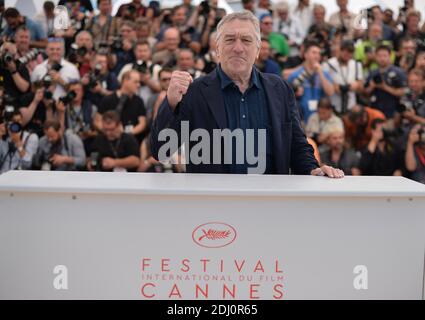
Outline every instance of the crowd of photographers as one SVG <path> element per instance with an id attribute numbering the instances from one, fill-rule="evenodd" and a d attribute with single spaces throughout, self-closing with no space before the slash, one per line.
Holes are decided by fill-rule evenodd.
<path id="1" fill-rule="evenodd" d="M 54 29 L 55 5 L 49 1 L 44 2 L 42 11 L 31 17 L 24 16 L 15 8 L 6 8 L 0 0 L 1 41 L 0 61 L 0 173 L 13 169 L 184 172 L 184 165 L 160 163 L 150 156 L 149 131 L 158 109 L 165 96 L 173 69 L 187 71 L 195 78 L 210 73 L 217 65 L 215 28 L 226 12 L 217 6 L 217 0 L 203 1 L 197 6 L 186 0 L 172 9 L 161 8 L 158 1 L 151 1 L 147 7 L 137 0 L 121 6 L 113 17 L 111 0 L 98 0 L 95 12 L 90 1 L 62 0 L 58 3 L 67 6 L 70 18 L 68 29 Z M 256 66 L 262 72 L 273 73 L 285 79 L 294 89 L 307 138 L 315 149 L 319 162 L 343 169 L 347 175 L 402 175 L 425 184 L 425 28 L 413 0 L 407 0 L 398 12 L 376 6 L 353 14 L 347 8 L 349 0 L 335 0 L 340 10 L 327 16 L 325 7 L 306 0 L 297 0 L 293 6 L 282 0 L 273 4 L 268 0 L 242 0 L 243 9 L 252 11 L 259 19 L 262 39 Z"/>

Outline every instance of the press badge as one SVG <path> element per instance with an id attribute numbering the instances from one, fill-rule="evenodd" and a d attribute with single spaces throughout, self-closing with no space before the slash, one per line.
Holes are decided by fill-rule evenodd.
<path id="1" fill-rule="evenodd" d="M 316 111 L 317 109 L 318 104 L 318 100 L 309 100 L 308 103 L 308 109 L 311 111 Z"/>

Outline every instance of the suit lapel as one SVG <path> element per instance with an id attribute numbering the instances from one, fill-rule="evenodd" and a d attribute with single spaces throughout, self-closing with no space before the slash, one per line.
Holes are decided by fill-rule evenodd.
<path id="1" fill-rule="evenodd" d="M 205 99 L 209 108 L 211 111 L 216 121 L 218 128 L 222 129 L 227 128 L 227 120 L 224 102 L 223 93 L 220 86 L 220 82 L 218 78 L 215 70 L 203 79 L 204 86 L 201 88 L 201 92 Z"/>

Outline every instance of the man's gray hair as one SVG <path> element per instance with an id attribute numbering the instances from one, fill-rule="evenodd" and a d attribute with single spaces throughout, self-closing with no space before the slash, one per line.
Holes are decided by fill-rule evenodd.
<path id="1" fill-rule="evenodd" d="M 261 43 L 261 39 L 260 24 L 258 19 L 251 11 L 245 10 L 241 12 L 237 12 L 225 15 L 220 21 L 218 24 L 217 29 L 217 33 L 216 37 L 217 43 L 221 36 L 223 29 L 224 25 L 234 20 L 250 21 L 253 25 L 255 30 L 255 34 L 257 41 L 257 45 L 259 48 Z"/>

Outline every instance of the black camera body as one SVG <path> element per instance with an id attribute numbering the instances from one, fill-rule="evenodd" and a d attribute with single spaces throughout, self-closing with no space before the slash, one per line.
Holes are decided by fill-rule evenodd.
<path id="1" fill-rule="evenodd" d="M 376 84 L 381 84 L 383 83 L 383 79 L 382 74 L 378 72 L 378 73 L 373 76 L 372 79 Z"/>
<path id="2" fill-rule="evenodd" d="M 139 72 L 143 73 L 147 73 L 149 70 L 147 66 L 146 62 L 139 60 L 133 64 L 132 70 L 133 69 Z"/>
<path id="3" fill-rule="evenodd" d="M 91 89 L 95 88 L 100 80 L 101 70 L 101 65 L 97 64 L 95 67 L 94 71 L 90 72 L 89 75 L 89 82 L 87 85 L 88 88 Z"/>
<path id="4" fill-rule="evenodd" d="M 341 92 L 341 94 L 347 94 L 350 90 L 350 85 L 348 84 L 344 84 L 346 85 L 339 85 L 339 88 Z"/>
<path id="5" fill-rule="evenodd" d="M 62 103 L 66 105 L 70 103 L 74 100 L 76 96 L 76 92 L 72 90 L 71 90 L 64 96 L 58 99 L 62 102 Z"/>
<path id="6" fill-rule="evenodd" d="M 55 62 L 51 65 L 50 70 L 55 70 L 53 71 L 59 72 L 61 70 L 62 66 L 60 63 L 56 62 Z"/>

